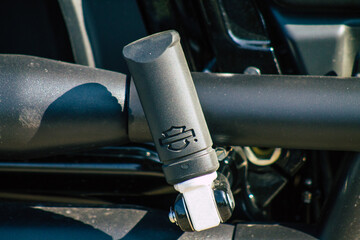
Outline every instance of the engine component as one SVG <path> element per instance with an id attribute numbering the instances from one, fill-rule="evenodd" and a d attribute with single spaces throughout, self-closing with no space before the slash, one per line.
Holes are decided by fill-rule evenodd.
<path id="1" fill-rule="evenodd" d="M 282 151 L 281 148 L 269 149 L 269 154 L 268 151 L 265 151 L 260 148 L 250 147 L 244 147 L 244 150 L 248 160 L 255 165 L 261 166 L 265 166 L 270 165 L 277 161 L 278 160 L 280 156 Z"/>
<path id="2" fill-rule="evenodd" d="M 291 180 L 303 165 L 307 159 L 301 150 L 290 150 L 282 149 L 282 152 L 277 161 L 272 164 L 263 166 L 253 164 L 249 159 L 246 153 L 245 147 L 234 146 L 226 148 L 216 148 L 220 164 L 218 172 L 223 174 L 228 179 L 238 207 L 233 211 L 237 213 L 237 216 L 242 215 L 243 217 L 253 221 L 266 221 L 269 217 L 269 206 L 271 206 L 275 197 L 282 191 L 287 184 L 291 183 Z M 257 154 L 264 153 L 263 157 L 273 154 L 274 149 L 262 149 L 262 153 L 256 150 Z"/>

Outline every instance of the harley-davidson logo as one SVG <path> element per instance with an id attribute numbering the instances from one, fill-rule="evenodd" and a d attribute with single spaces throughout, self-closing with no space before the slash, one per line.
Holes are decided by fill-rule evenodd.
<path id="1" fill-rule="evenodd" d="M 162 146 L 166 146 L 169 150 L 174 151 L 180 151 L 184 149 L 189 145 L 190 141 L 189 142 L 190 139 L 195 137 L 195 134 L 193 129 L 188 130 L 184 130 L 187 128 L 185 126 L 179 127 L 172 126 L 171 128 L 167 130 L 162 133 L 162 138 L 159 139 L 161 147 Z"/>

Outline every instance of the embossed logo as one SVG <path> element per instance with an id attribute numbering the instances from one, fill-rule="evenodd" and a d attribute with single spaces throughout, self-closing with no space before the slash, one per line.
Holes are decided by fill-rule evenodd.
<path id="1" fill-rule="evenodd" d="M 162 146 L 166 146 L 169 150 L 174 151 L 180 151 L 184 149 L 188 146 L 190 142 L 189 140 L 195 137 L 195 133 L 193 129 L 188 130 L 187 131 L 185 126 L 179 127 L 172 126 L 171 128 L 167 130 L 162 133 L 162 138 L 159 139 L 161 147 Z M 197 139 L 194 140 L 197 141 Z"/>

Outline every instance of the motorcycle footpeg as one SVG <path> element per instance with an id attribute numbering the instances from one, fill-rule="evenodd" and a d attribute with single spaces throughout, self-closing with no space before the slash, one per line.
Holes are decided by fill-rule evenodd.
<path id="1" fill-rule="evenodd" d="M 180 42 L 180 35 L 175 31 L 171 30 L 149 36 L 131 43 L 123 48 L 123 52 L 138 93 L 160 159 L 163 163 L 163 170 L 168 183 L 174 185 L 175 189 L 181 193 L 194 230 L 199 231 L 217 226 L 222 221 L 218 213 L 218 207 L 215 202 L 213 187 L 214 180 L 218 177 L 216 171 L 219 165 L 210 135 L 191 76 Z"/>

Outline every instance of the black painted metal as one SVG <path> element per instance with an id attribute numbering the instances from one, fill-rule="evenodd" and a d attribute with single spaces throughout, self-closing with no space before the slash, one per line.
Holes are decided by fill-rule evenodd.
<path id="1" fill-rule="evenodd" d="M 208 1 L 199 1 L 204 17 L 205 26 L 208 31 L 211 44 L 217 61 L 216 64 L 219 72 L 225 72 L 243 73 L 246 68 L 251 66 L 256 67 L 263 73 L 268 74 L 275 74 L 280 72 L 272 46 L 265 29 L 264 22 L 261 15 L 257 10 L 254 1 L 248 0 L 239 1 L 225 0 L 210 0 Z"/>
<path id="2" fill-rule="evenodd" d="M 71 47 L 69 37 L 63 17 L 61 13 L 58 1 L 54 0 L 35 0 L 31 2 L 24 0 L 17 0 L 13 1 L 0 1 L 0 27 L 2 30 L 2 37 L 0 40 L 0 53 L 13 54 L 22 54 L 31 55 L 59 60 L 69 62 L 74 62 L 74 58 L 71 51 Z"/>
<path id="3" fill-rule="evenodd" d="M 129 146 L 123 147 L 107 147 L 91 151 L 79 153 L 73 153 L 70 155 L 62 155 L 51 158 L 45 158 L 35 159 L 30 162 L 26 160 L 22 161 L 4 161 L 0 162 L 0 172 L 7 173 L 32 173 L 37 174 L 41 173 L 58 174 L 66 174 L 107 175 L 124 175 L 146 177 L 156 177 L 163 178 L 164 176 L 161 167 L 162 165 L 158 157 L 156 151 L 141 147 Z"/>
<path id="4" fill-rule="evenodd" d="M 86 29 L 94 56 L 95 66 L 99 68 L 120 72 L 125 74 L 129 73 L 125 61 L 121 56 L 122 50 L 125 45 L 147 35 L 142 17 L 139 12 L 139 8 L 136 1 L 130 0 L 121 0 L 123 1 L 111 0 L 102 1 L 94 0 L 84 0 L 82 3 L 84 20 Z"/>
<path id="5" fill-rule="evenodd" d="M 208 40 L 205 36 L 207 35 L 207 30 L 204 26 L 204 24 L 200 16 L 201 14 L 197 1 L 177 1 L 159 0 L 155 1 L 143 0 L 137 0 L 148 34 L 151 34 L 168 30 L 173 29 L 179 32 L 181 36 L 181 42 L 188 65 L 191 71 L 201 71 L 206 68 L 208 64 L 214 57 Z"/>
<path id="6" fill-rule="evenodd" d="M 0 55 L 0 62 L 0 107 L 0 146 L 1 158 L 21 156 L 27 158 L 35 157 L 37 155 L 52 155 L 72 150 L 91 148 L 98 146 L 106 146 L 110 144 L 119 144 L 128 142 L 126 129 L 127 117 L 125 106 L 126 75 L 87 67 L 34 57 L 14 55 Z"/>
<path id="7" fill-rule="evenodd" d="M 355 11 L 360 9 L 360 5 L 358 1 L 346 0 L 330 0 L 326 1 L 318 0 L 276 0 L 273 2 L 275 2 L 282 6 L 299 10 L 303 12 L 304 10 L 311 11 L 317 10 L 324 11 L 337 11 L 346 9 L 347 10 L 351 10 Z"/>
<path id="8" fill-rule="evenodd" d="M 358 13 L 344 12 L 338 12 L 328 13 L 322 9 L 307 7 L 313 10 L 305 15 L 303 11 L 298 11 L 298 9 L 286 9 L 270 4 L 265 4 L 262 6 L 268 8 L 269 19 L 273 25 L 273 37 L 277 42 L 281 41 L 285 43 L 286 47 L 286 51 L 288 51 L 295 61 L 300 74 L 305 75 L 326 75 L 348 77 L 358 73 L 358 57 L 360 38 L 360 34 L 358 20 Z M 280 47 L 276 47 L 277 53 L 284 52 Z M 304 6 L 311 3 L 305 1 Z M 312 1 L 315 6 L 317 1 Z M 328 4 L 327 1 L 322 4 Z"/>
<path id="9" fill-rule="evenodd" d="M 56 240 L 75 239 L 99 240 L 124 239 L 157 239 L 161 240 L 174 239 L 178 239 L 183 233 L 178 227 L 168 221 L 167 212 L 150 209 L 109 205 L 103 206 L 80 205 L 71 207 L 58 204 L 50 206 L 31 206 L 23 204 L 0 204 L 0 210 L 2 213 L 0 217 L 0 240 L 15 239 L 21 240 L 28 239 L 52 239 Z"/>
<path id="10" fill-rule="evenodd" d="M 151 142 L 152 138 L 134 86 L 130 86 L 130 96 L 128 110 L 125 105 L 126 85 L 125 75 L 117 73 L 27 56 L 0 55 L 1 70 L 0 75 L 1 83 L 1 133 L 0 150 L 2 158 L 13 157 L 36 157 L 36 154 L 45 155 L 52 155 L 76 149 L 81 150 L 91 147 L 127 143 L 129 137 L 132 142 Z M 193 78 L 206 119 L 215 144 L 220 145 L 249 145 L 269 147 L 275 146 L 301 149 L 360 150 L 360 113 L 359 109 L 360 97 L 360 82 L 358 78 L 339 78 L 327 76 L 253 76 L 237 74 L 218 74 L 192 73 Z"/>
<path id="11" fill-rule="evenodd" d="M 214 143 L 218 145 L 248 145 L 268 147 L 280 147 L 306 149 L 349 150 L 360 151 L 360 113 L 359 109 L 360 99 L 360 82 L 358 78 L 339 78 L 327 76 L 287 76 L 271 75 L 254 76 L 235 74 L 217 74 L 193 73 L 193 78 Z M 136 142 L 151 141 L 150 132 L 145 128 L 146 122 L 136 96 L 136 92 L 132 87 L 130 94 L 129 139 Z"/>
<path id="12" fill-rule="evenodd" d="M 345 240 L 360 239 L 360 162 L 360 155 L 356 154 L 352 159 L 348 159 L 343 170 L 340 178 L 330 201 L 327 207 L 324 218 L 321 239 L 330 239 Z"/>
<path id="13" fill-rule="evenodd" d="M 200 232 L 183 232 L 175 225 L 169 222 L 165 211 L 130 206 L 108 205 L 78 205 L 70 207 L 58 204 L 38 205 L 37 206 L 22 204 L 1 204 L 0 209 L 2 213 L 0 217 L 0 225 L 5 227 L 0 228 L 0 239 L 53 239 L 57 240 L 70 239 L 143 239 L 151 238 L 158 239 L 181 239 L 185 240 L 196 239 L 218 239 L 222 240 L 237 239 L 316 239 L 310 234 L 308 229 L 305 230 L 298 226 L 294 226 L 288 227 L 276 224 L 237 224 L 235 230 L 233 225 L 222 224 L 218 227 Z"/>
<path id="14" fill-rule="evenodd" d="M 313 240 L 318 239 L 310 233 L 313 229 L 302 229 L 297 226 L 286 226 L 279 224 L 255 224 L 249 223 L 251 224 L 237 224 L 236 227 L 234 239 L 236 240 L 257 239 L 262 239 L 264 240 L 269 239 L 288 240 L 286 239 L 299 240 Z"/>
<path id="15" fill-rule="evenodd" d="M 172 199 L 176 197 L 176 192 L 173 187 L 166 183 L 162 169 L 162 165 L 154 148 L 150 146 L 130 146 L 108 147 L 86 152 L 66 154 L 52 157 L 27 160 L 2 160 L 0 164 L 0 181 L 7 182 L 0 189 L 0 201 L 20 200 L 24 201 L 57 202 L 65 202 L 70 204 L 76 202 L 96 201 L 118 203 L 138 204 L 167 210 L 172 203 Z"/>

